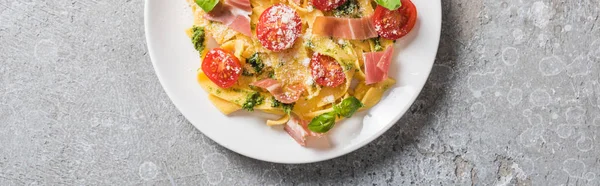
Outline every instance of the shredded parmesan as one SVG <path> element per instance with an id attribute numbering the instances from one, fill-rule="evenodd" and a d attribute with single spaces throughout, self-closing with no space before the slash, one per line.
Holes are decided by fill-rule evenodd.
<path id="1" fill-rule="evenodd" d="M 335 99 L 333 95 L 329 95 L 324 97 L 323 98 L 323 102 L 332 103 L 336 100 Z"/>
<path id="2" fill-rule="evenodd" d="M 314 84 L 314 82 L 312 78 L 306 78 L 305 83 L 304 81 L 305 85 L 310 86 Z"/>
<path id="3" fill-rule="evenodd" d="M 309 58 L 305 58 L 302 62 L 302 65 L 306 67 L 308 67 L 310 63 L 310 59 Z"/>

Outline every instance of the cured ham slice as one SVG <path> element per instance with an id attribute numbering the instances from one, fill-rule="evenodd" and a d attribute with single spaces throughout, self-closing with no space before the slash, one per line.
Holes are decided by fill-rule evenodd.
<path id="1" fill-rule="evenodd" d="M 268 78 L 252 83 L 251 85 L 265 89 L 271 93 L 275 98 L 277 100 L 282 103 L 288 104 L 296 102 L 300 97 L 305 90 L 304 86 L 300 85 L 291 85 L 284 88 L 282 86 L 278 81 L 270 78 Z"/>
<path id="2" fill-rule="evenodd" d="M 252 12 L 252 8 L 249 0 L 225 0 L 225 4 L 231 5 L 231 6 L 239 9 L 244 11 L 248 14 L 250 14 Z"/>
<path id="3" fill-rule="evenodd" d="M 219 22 L 227 26 L 232 29 L 241 33 L 248 36 L 252 36 L 250 25 L 250 15 L 252 11 L 249 0 L 227 0 L 223 3 L 219 2 L 214 9 L 207 13 L 204 17 L 209 20 Z"/>
<path id="4" fill-rule="evenodd" d="M 342 18 L 327 16 L 320 16 L 316 17 L 312 27 L 312 33 L 317 35 L 337 38 L 358 40 L 362 40 L 377 37 L 378 35 L 375 29 L 371 16 L 367 17 L 359 18 Z"/>
<path id="5" fill-rule="evenodd" d="M 386 79 L 388 75 L 389 67 L 392 57 L 393 49 L 393 45 L 388 47 L 385 51 L 381 52 L 372 52 L 364 53 L 363 55 L 366 80 L 365 81 L 366 84 L 372 84 L 380 82 Z"/>
<path id="6" fill-rule="evenodd" d="M 293 117 L 285 124 L 284 129 L 296 142 L 302 146 L 306 146 L 306 140 L 308 136 L 322 137 L 322 134 L 312 132 L 307 128 L 308 126 L 308 122 L 297 118 Z"/>

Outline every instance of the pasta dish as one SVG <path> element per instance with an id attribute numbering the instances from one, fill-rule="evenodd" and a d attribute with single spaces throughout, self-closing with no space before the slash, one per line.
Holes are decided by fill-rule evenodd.
<path id="1" fill-rule="evenodd" d="M 416 8 L 410 0 L 187 0 L 192 9 L 194 21 L 187 33 L 191 39 L 193 46 L 200 54 L 201 62 L 197 77 L 200 86 L 209 94 L 208 98 L 218 110 L 227 115 L 239 110 L 253 111 L 257 110 L 282 116 L 278 119 L 265 121 L 268 126 L 283 125 L 284 129 L 300 145 L 305 146 L 308 136 L 321 137 L 334 127 L 336 122 L 351 117 L 354 113 L 371 108 L 380 101 L 385 91 L 396 82 L 387 75 L 392 61 L 395 40 L 408 34 L 415 24 L 417 17 Z"/>

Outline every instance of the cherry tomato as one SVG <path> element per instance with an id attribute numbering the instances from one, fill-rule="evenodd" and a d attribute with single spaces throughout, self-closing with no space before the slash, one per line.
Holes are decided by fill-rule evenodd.
<path id="1" fill-rule="evenodd" d="M 326 11 L 332 10 L 340 6 L 346 2 L 348 0 L 312 0 L 312 3 L 314 7 L 321 10 Z"/>
<path id="2" fill-rule="evenodd" d="M 316 83 L 322 86 L 331 87 L 336 87 L 340 85 L 345 82 L 345 75 L 341 66 L 334 58 L 329 56 L 320 54 L 315 52 L 312 57 L 309 65 L 311 70 L 311 73 Z"/>
<path id="3" fill-rule="evenodd" d="M 220 87 L 224 88 L 228 88 L 234 85 L 240 76 L 242 71 L 241 65 L 238 59 L 230 52 L 224 50 L 220 48 L 214 48 L 208 52 L 203 60 L 201 67 L 203 71 L 211 81 Z"/>
<path id="4" fill-rule="evenodd" d="M 377 6 L 374 14 L 373 19 L 375 25 L 375 29 L 380 36 L 387 39 L 394 40 L 398 39 L 404 36 L 410 32 L 414 26 L 416 22 L 417 16 L 417 12 L 416 8 L 413 3 L 409 0 L 401 0 L 402 6 L 396 10 L 391 11 L 386 8 L 379 5 Z"/>
<path id="5" fill-rule="evenodd" d="M 292 47 L 296 39 L 300 36 L 302 27 L 301 23 L 301 19 L 297 13 L 291 8 L 282 4 L 278 4 L 268 8 L 261 14 L 256 30 L 258 38 L 263 47 L 272 51 L 281 51 Z"/>

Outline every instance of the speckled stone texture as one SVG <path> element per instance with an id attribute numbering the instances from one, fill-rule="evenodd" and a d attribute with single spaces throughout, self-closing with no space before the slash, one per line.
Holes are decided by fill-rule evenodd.
<path id="1" fill-rule="evenodd" d="M 374 142 L 348 155 L 325 162 L 303 165 L 286 165 L 267 163 L 247 158 L 225 149 L 201 134 L 177 111 L 162 89 L 155 75 L 146 49 L 143 26 L 143 0 L 65 0 L 45 1 L 23 0 L 0 0 L 0 185 L 268 185 L 338 185 L 600 185 L 600 0 L 594 0 L 497 0 L 493 1 L 443 0 L 443 27 L 438 56 L 430 78 L 419 98 L 397 124 Z"/>

